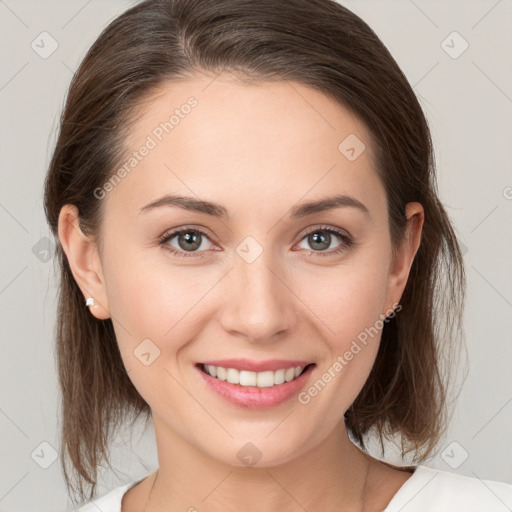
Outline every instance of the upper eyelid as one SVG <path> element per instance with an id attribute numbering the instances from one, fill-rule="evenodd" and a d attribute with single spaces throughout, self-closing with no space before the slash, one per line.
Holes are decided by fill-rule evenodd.
<path id="1" fill-rule="evenodd" d="M 301 236 L 301 240 L 307 235 L 316 231 L 320 231 L 324 230 L 327 231 L 332 232 L 340 236 L 345 236 L 352 239 L 352 235 L 346 230 L 342 228 L 337 227 L 323 224 L 324 225 L 319 225 L 311 228 L 307 228 L 299 233 L 297 236 Z"/>

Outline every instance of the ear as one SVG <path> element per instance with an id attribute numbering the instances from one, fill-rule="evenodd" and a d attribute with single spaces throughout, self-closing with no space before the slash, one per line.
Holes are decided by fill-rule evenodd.
<path id="1" fill-rule="evenodd" d="M 101 320 L 110 318 L 105 283 L 103 277 L 97 245 L 84 234 L 79 225 L 78 209 L 73 205 L 66 204 L 61 208 L 58 221 L 58 237 L 65 253 L 74 278 L 84 295 L 84 309 L 86 298 L 93 297 L 96 304 L 89 307 L 92 315 Z"/>
<path id="2" fill-rule="evenodd" d="M 406 213 L 407 221 L 404 236 L 401 245 L 397 248 L 391 263 L 388 278 L 388 291 L 386 304 L 388 313 L 399 302 L 405 288 L 413 261 L 421 242 L 421 238 L 424 219 L 424 210 L 421 204 L 416 202 L 411 202 L 406 205 Z"/>

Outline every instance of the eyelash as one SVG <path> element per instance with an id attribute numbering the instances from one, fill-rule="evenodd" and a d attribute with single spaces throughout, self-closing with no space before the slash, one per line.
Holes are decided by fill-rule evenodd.
<path id="1" fill-rule="evenodd" d="M 336 235 L 342 243 L 335 249 L 328 251 L 319 251 L 309 250 L 309 254 L 322 257 L 330 256 L 341 253 L 347 250 L 355 244 L 352 238 L 344 232 L 336 228 L 325 226 L 319 226 L 303 234 L 300 240 L 301 241 L 309 235 L 316 232 L 323 231 Z M 208 251 L 182 251 L 174 248 L 167 244 L 171 239 L 183 233 L 190 232 L 198 233 L 209 239 L 208 233 L 198 228 L 192 227 L 185 227 L 178 230 L 167 232 L 160 238 L 159 245 L 162 246 L 171 253 L 180 257 L 204 257 L 210 255 L 204 254 Z"/>

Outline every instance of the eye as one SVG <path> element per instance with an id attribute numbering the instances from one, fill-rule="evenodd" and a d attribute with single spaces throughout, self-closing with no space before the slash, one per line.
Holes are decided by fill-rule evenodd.
<path id="1" fill-rule="evenodd" d="M 208 248 L 204 245 L 205 239 L 209 240 L 208 235 L 202 230 L 195 228 L 188 228 L 186 227 L 164 234 L 160 241 L 160 245 L 164 246 L 166 250 L 180 257 L 199 256 L 199 257 L 204 256 Z M 177 247 L 169 243 L 176 238 Z"/>
<path id="2" fill-rule="evenodd" d="M 301 240 L 301 242 L 305 240 L 313 249 L 310 253 L 316 256 L 327 256 L 340 253 L 346 250 L 353 245 L 353 240 L 347 233 L 337 228 L 328 227 L 324 226 L 320 226 L 306 233 Z M 340 242 L 333 250 L 328 250 L 334 240 L 332 235 L 334 235 Z"/>
<path id="3" fill-rule="evenodd" d="M 165 233 L 161 238 L 159 244 L 163 246 L 166 250 L 179 257 L 188 257 L 193 256 L 198 257 L 209 256 L 208 243 L 205 244 L 206 239 L 213 246 L 206 232 L 197 228 L 185 227 L 180 229 Z M 305 240 L 314 249 L 307 251 L 311 254 L 317 256 L 328 256 L 341 253 L 351 247 L 354 243 L 351 237 L 345 232 L 337 228 L 321 226 L 307 232 L 302 238 L 301 242 Z M 332 249 L 331 244 L 336 238 L 340 243 Z M 175 240 L 176 245 L 170 243 Z"/>

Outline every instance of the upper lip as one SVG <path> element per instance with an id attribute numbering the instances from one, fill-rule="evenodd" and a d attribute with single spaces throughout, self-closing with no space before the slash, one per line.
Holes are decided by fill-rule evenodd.
<path id="1" fill-rule="evenodd" d="M 300 367 L 304 367 L 312 363 L 311 361 L 295 360 L 273 359 L 258 361 L 240 358 L 236 358 L 234 359 L 212 360 L 202 362 L 201 364 L 218 366 L 226 368 L 233 368 L 239 370 L 243 370 L 256 372 L 269 371 L 275 371 L 281 369 Z"/>

